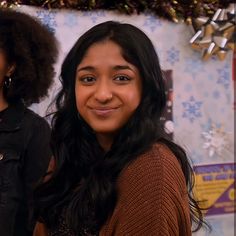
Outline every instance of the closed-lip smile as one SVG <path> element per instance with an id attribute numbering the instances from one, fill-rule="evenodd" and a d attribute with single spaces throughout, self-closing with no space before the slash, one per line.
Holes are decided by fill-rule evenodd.
<path id="1" fill-rule="evenodd" d="M 119 108 L 118 106 L 116 107 L 89 107 L 89 110 L 90 108 L 92 112 L 99 116 L 107 116 L 111 114 L 113 113 L 111 112 L 113 112 Z"/>

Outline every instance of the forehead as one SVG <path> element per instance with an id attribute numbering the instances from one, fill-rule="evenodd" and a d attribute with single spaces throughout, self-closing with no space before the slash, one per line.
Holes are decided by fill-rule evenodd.
<path id="1" fill-rule="evenodd" d="M 102 41 L 101 41 L 94 43 L 91 45 L 90 46 L 87 50 L 85 54 L 85 56 L 88 54 L 94 53 L 95 55 L 97 50 L 101 52 L 102 51 L 107 52 L 105 53 L 114 52 L 121 54 L 122 54 L 122 48 L 115 42 L 111 40 L 104 40 Z M 110 49 L 109 51 L 106 49 Z"/>
<path id="2" fill-rule="evenodd" d="M 110 40 L 104 40 L 106 41 L 97 42 L 93 44 L 88 48 L 81 61 L 79 65 L 79 66 L 82 64 L 87 63 L 91 64 L 96 62 L 100 64 L 103 63 L 109 63 L 107 62 L 114 63 L 118 63 L 118 61 L 122 62 L 126 61 L 128 63 L 123 56 L 122 48 L 116 43 Z"/>

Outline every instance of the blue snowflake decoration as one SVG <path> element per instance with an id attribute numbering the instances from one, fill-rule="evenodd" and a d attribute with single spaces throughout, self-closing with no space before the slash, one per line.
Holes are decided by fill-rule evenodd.
<path id="1" fill-rule="evenodd" d="M 161 21 L 156 16 L 152 15 L 148 15 L 145 20 L 144 25 L 144 26 L 148 27 L 151 31 L 152 32 L 153 32 L 157 29 L 156 28 L 162 25 Z"/>
<path id="2" fill-rule="evenodd" d="M 202 102 L 200 101 L 196 101 L 192 95 L 189 100 L 190 101 L 182 102 L 182 103 L 184 110 L 182 117 L 189 119 L 190 122 L 193 123 L 195 119 L 196 119 L 202 116 L 200 109 L 202 104 Z"/>
<path id="3" fill-rule="evenodd" d="M 44 25 L 46 25 L 51 32 L 55 33 L 55 29 L 57 25 L 56 22 L 55 18 L 56 12 L 54 11 L 47 11 L 43 10 L 40 10 L 36 11 L 37 16 L 41 21 Z"/>
<path id="4" fill-rule="evenodd" d="M 83 14 L 83 16 L 87 16 L 91 19 L 93 23 L 96 23 L 99 18 L 104 17 L 106 16 L 105 11 L 99 10 L 101 11 L 85 11 Z"/>
<path id="5" fill-rule="evenodd" d="M 64 25 L 69 27 L 73 27 L 77 26 L 78 22 L 78 20 L 77 22 L 78 18 L 76 14 L 74 13 L 67 13 L 69 14 L 65 14 L 65 18 Z"/>
<path id="6" fill-rule="evenodd" d="M 180 51 L 176 49 L 174 48 L 176 47 L 171 47 L 170 50 L 167 50 L 167 61 L 172 65 L 176 64 L 174 63 L 177 62 L 179 61 L 179 57 Z"/>
<path id="7" fill-rule="evenodd" d="M 204 71 L 204 64 L 200 59 L 199 61 L 199 56 L 194 52 L 192 56 L 193 57 L 186 58 L 185 65 L 185 72 L 191 74 L 193 78 L 194 80 L 196 76 L 197 75 L 199 74 L 199 72 Z"/>
<path id="8" fill-rule="evenodd" d="M 230 75 L 229 71 L 230 69 L 228 64 L 224 64 L 226 65 L 221 69 L 216 70 L 218 71 L 219 77 L 217 81 L 217 83 L 222 85 L 225 89 L 228 89 L 230 84 Z"/>

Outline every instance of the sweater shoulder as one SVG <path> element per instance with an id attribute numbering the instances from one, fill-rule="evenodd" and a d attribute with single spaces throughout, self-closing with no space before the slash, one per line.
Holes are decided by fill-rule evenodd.
<path id="1" fill-rule="evenodd" d="M 155 144 L 146 152 L 139 156 L 122 171 L 118 181 L 118 200 L 112 216 L 102 230 L 100 235 L 115 235 L 119 236 L 124 235 L 133 235 L 137 236 L 146 235 L 158 235 L 162 236 L 167 235 L 184 235 L 188 236 L 191 235 L 191 227 L 187 189 L 183 172 L 177 158 L 168 147 L 162 144 Z"/>
<path id="2" fill-rule="evenodd" d="M 139 185 L 143 183 L 144 185 L 148 183 L 149 185 L 153 181 L 154 184 L 159 183 L 166 183 L 169 185 L 175 185 L 181 189 L 186 186 L 184 175 L 179 162 L 177 158 L 173 153 L 166 145 L 157 143 L 152 146 L 148 151 L 139 156 L 125 168 L 122 172 L 120 177 L 120 181 L 121 185 L 123 184 L 130 185 L 134 185 L 135 183 Z"/>

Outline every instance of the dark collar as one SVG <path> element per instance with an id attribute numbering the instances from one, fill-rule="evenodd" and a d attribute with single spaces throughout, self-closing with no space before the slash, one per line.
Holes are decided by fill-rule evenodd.
<path id="1" fill-rule="evenodd" d="M 19 103 L 9 105 L 9 106 L 2 116 L 0 123 L 0 131 L 11 131 L 15 130 L 19 128 L 26 108 L 23 104 L 24 103 L 19 102 Z"/>

